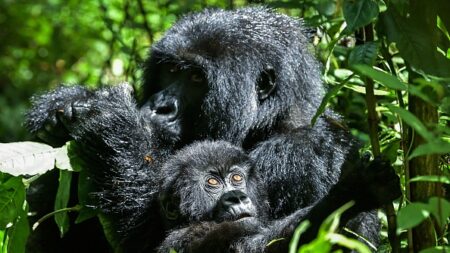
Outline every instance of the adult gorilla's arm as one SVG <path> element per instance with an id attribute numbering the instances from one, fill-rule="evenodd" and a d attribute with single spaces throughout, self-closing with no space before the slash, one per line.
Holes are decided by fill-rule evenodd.
<path id="1" fill-rule="evenodd" d="M 35 99 L 35 107 L 28 116 L 32 116 L 39 110 L 48 112 L 54 110 L 51 115 L 59 121 L 67 132 L 77 143 L 77 152 L 85 162 L 88 172 L 92 177 L 97 191 L 93 194 L 96 199 L 95 204 L 108 218 L 110 229 L 119 232 L 119 237 L 127 237 L 129 229 L 138 227 L 137 223 L 143 223 L 143 219 L 155 218 L 150 214 L 146 213 L 149 207 L 153 206 L 158 188 L 158 173 L 155 169 L 159 163 L 170 151 L 170 139 L 163 132 L 156 131 L 156 127 L 149 126 L 141 117 L 131 93 L 131 88 L 127 85 L 120 85 L 110 88 L 106 88 L 91 92 L 86 90 L 84 96 L 76 100 L 69 100 L 53 105 L 51 101 L 55 98 L 60 98 L 61 90 L 70 88 L 61 88 L 53 92 Z"/>
<path id="2" fill-rule="evenodd" d="M 390 203 L 401 195 L 400 182 L 398 177 L 388 161 L 377 158 L 373 161 L 369 163 L 359 158 L 355 154 L 352 159 L 344 164 L 343 174 L 339 180 L 321 200 L 309 207 L 297 211 L 293 214 L 285 218 L 275 221 L 267 231 L 266 240 L 277 238 L 289 238 L 289 240 L 282 240 L 277 242 L 266 248 L 266 252 L 287 252 L 290 240 L 292 237 L 297 226 L 303 221 L 308 220 L 311 225 L 301 236 L 300 240 L 301 244 L 308 243 L 316 237 L 320 227 L 324 220 L 333 212 L 337 209 L 350 201 L 354 201 L 354 205 L 344 212 L 340 219 L 340 224 L 344 226 L 353 218 L 360 213 L 372 210 L 380 207 L 385 204 Z"/>

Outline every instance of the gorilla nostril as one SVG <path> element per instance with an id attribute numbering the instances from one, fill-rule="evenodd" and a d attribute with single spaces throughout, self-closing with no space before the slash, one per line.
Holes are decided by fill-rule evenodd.
<path id="1" fill-rule="evenodd" d="M 153 115 L 160 119 L 164 119 L 164 121 L 170 121 L 175 120 L 178 114 L 178 105 L 176 101 L 172 102 L 174 103 L 168 103 L 157 105 L 153 108 Z"/>
<path id="2" fill-rule="evenodd" d="M 175 109 L 169 106 L 162 106 L 164 107 L 160 107 L 155 110 L 156 113 L 159 114 L 173 114 L 175 110 L 173 110 Z"/>

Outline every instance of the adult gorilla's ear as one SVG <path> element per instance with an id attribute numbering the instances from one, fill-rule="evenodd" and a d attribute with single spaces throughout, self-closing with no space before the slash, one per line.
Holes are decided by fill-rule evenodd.
<path id="1" fill-rule="evenodd" d="M 179 199 L 173 196 L 164 195 L 160 197 L 160 203 L 162 211 L 164 214 L 167 220 L 176 220 L 178 219 L 180 215 L 179 206 Z"/>
<path id="2" fill-rule="evenodd" d="M 261 101 L 267 98 L 272 94 L 276 87 L 276 83 L 275 81 L 276 77 L 275 75 L 275 71 L 272 66 L 267 66 L 261 73 L 257 81 L 256 89 L 259 101 L 260 100 Z"/>

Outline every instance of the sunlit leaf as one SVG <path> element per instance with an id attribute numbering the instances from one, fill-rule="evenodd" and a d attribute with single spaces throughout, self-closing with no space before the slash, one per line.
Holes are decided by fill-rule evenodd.
<path id="1" fill-rule="evenodd" d="M 450 178 L 446 176 L 430 175 L 426 176 L 421 176 L 415 177 L 409 180 L 409 182 L 423 182 L 421 181 L 430 182 L 438 182 L 448 184 L 450 184 Z"/>
<path id="2" fill-rule="evenodd" d="M 384 86 L 391 89 L 398 90 L 405 90 L 407 89 L 407 85 L 399 80 L 398 78 L 392 75 L 382 71 L 374 69 L 372 67 L 365 65 L 352 65 L 354 66 L 350 66 L 359 73 L 372 79 L 378 82 Z"/>
<path id="3" fill-rule="evenodd" d="M 289 247 L 289 253 L 296 253 L 297 251 L 298 246 L 300 237 L 301 237 L 301 234 L 305 232 L 310 225 L 310 222 L 308 221 L 303 221 L 296 229 L 294 232 L 293 237 L 290 242 Z"/>
<path id="4" fill-rule="evenodd" d="M 58 169 L 71 171 L 73 170 L 72 168 L 68 154 L 67 145 L 69 144 L 67 144 L 60 148 L 58 148 L 56 149 L 55 158 L 55 165 Z"/>
<path id="5" fill-rule="evenodd" d="M 358 252 L 363 253 L 369 253 L 373 252 L 368 248 L 368 246 L 361 242 L 355 239 L 348 238 L 340 234 L 332 233 L 331 233 L 327 235 L 333 245 L 334 244 L 340 245 L 348 249 L 355 250 Z"/>
<path id="6" fill-rule="evenodd" d="M 29 175 L 42 174 L 54 168 L 56 151 L 50 146 L 45 144 L 33 142 L 16 142 L 14 143 L 0 143 L 0 171 L 8 173 L 15 176 L 24 175 Z"/>

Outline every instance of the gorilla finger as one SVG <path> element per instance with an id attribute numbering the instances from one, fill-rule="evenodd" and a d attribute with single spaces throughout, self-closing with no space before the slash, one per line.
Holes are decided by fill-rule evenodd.
<path id="1" fill-rule="evenodd" d="M 78 100 L 80 101 L 76 101 L 71 104 L 72 108 L 72 117 L 78 119 L 82 118 L 85 115 L 91 110 L 92 106 L 92 104 L 87 101 L 82 101 Z"/>

